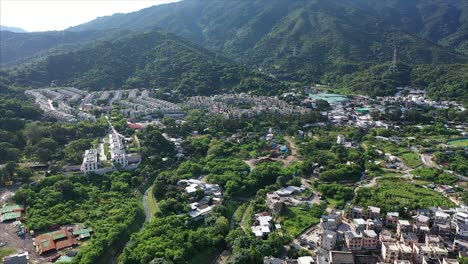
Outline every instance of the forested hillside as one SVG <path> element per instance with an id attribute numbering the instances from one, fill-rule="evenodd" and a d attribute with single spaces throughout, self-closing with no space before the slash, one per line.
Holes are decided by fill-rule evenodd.
<path id="1" fill-rule="evenodd" d="M 79 46 L 81 44 L 112 36 L 115 32 L 111 31 L 86 31 L 78 32 L 56 31 L 42 32 L 22 33 L 7 31 L 0 31 L 0 66 L 6 66 L 26 61 L 26 60 L 34 57 L 43 56 L 49 53 L 56 52 L 62 50 L 67 50 L 71 48 Z M 120 37 L 125 33 L 119 32 Z"/>
<path id="2" fill-rule="evenodd" d="M 468 83 L 463 71 L 468 61 L 466 50 L 466 24 L 467 4 L 462 1 L 422 0 L 398 1 L 338 0 L 330 1 L 274 0 L 234 1 L 210 0 L 185 0 L 179 2 L 151 7 L 137 12 L 103 17 L 69 29 L 63 32 L 11 35 L 8 42 L 2 40 L 2 45 L 8 45 L 6 60 L 13 61 L 34 55 L 42 58 L 41 62 L 15 70 L 14 80 L 22 84 L 37 86 L 53 83 L 74 85 L 82 88 L 103 89 L 114 87 L 137 87 L 162 88 L 188 94 L 208 94 L 223 91 L 250 91 L 274 94 L 280 91 L 277 82 L 296 82 L 302 85 L 321 83 L 373 96 L 393 93 L 397 85 L 413 85 L 430 90 L 429 94 L 434 98 L 465 100 L 459 93 Z M 139 32 L 151 31 L 158 27 L 188 41 L 171 36 L 171 40 L 150 40 L 130 31 Z M 394 47 L 398 48 L 398 60 L 403 66 L 398 74 L 390 76 L 386 69 L 391 61 Z M 426 73 L 447 72 L 446 68 L 462 74 L 443 74 L 436 79 L 422 80 Z M 71 38 L 76 45 L 84 45 L 78 50 L 66 45 Z M 99 31 L 104 33 L 92 44 L 82 44 L 89 42 Z M 237 67 L 221 58 L 226 58 L 242 65 Z M 25 48 L 16 49 L 15 42 L 24 43 Z M 253 73 L 245 68 L 256 69 L 267 74 Z M 206 51 L 190 43 L 195 43 L 212 52 Z M 26 48 L 29 43 L 34 48 Z"/>
<path id="3" fill-rule="evenodd" d="M 166 92 L 177 92 L 184 95 L 197 94 L 209 94 L 235 90 L 240 91 L 256 91 L 264 93 L 278 91 L 279 85 L 272 78 L 260 73 L 255 73 L 246 68 L 238 66 L 204 49 L 170 34 L 158 31 L 142 33 L 136 33 L 117 39 L 97 42 L 72 51 L 54 54 L 10 70 L 10 77 L 15 83 L 28 86 L 44 86 L 52 84 L 61 85 L 71 85 L 87 89 L 98 90 L 125 87 L 144 87 L 159 88 Z"/>

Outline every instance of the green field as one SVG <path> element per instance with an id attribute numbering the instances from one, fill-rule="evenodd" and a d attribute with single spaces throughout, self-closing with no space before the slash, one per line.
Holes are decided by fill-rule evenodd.
<path id="1" fill-rule="evenodd" d="M 401 158 L 402 158 L 404 163 L 408 166 L 412 168 L 415 168 L 421 166 L 422 164 L 421 160 L 418 154 L 411 152 L 407 152 L 402 154 L 401 153 Z"/>
<path id="2" fill-rule="evenodd" d="M 458 139 L 456 140 L 455 140 L 447 142 L 448 145 L 459 147 L 468 147 L 468 139 Z"/>
<path id="3" fill-rule="evenodd" d="M 295 237 L 309 227 L 316 224 L 320 222 L 320 217 L 324 211 L 324 206 L 313 206 L 311 207 L 291 207 L 287 209 L 285 213 L 282 213 L 280 217 L 283 230 Z"/>
<path id="4" fill-rule="evenodd" d="M 355 200 L 355 204 L 362 206 L 373 206 L 380 207 L 383 212 L 397 211 L 404 214 L 405 208 L 412 210 L 423 208 L 427 208 L 431 206 L 454 206 L 454 204 L 440 194 L 432 190 L 417 186 L 409 181 L 397 178 L 386 178 L 378 180 L 378 186 L 374 188 L 361 188 Z"/>

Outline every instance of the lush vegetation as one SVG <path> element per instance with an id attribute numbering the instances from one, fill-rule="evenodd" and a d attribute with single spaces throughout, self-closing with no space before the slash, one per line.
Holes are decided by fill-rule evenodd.
<path id="1" fill-rule="evenodd" d="M 93 43 L 72 51 L 54 54 L 14 69 L 11 73 L 11 79 L 16 83 L 30 86 L 59 85 L 71 85 L 83 88 L 97 90 L 114 88 L 131 87 L 137 88 L 142 87 L 157 88 L 164 92 L 176 92 L 185 96 L 192 95 L 205 95 L 235 90 L 239 92 L 256 90 L 263 93 L 268 93 L 280 89 L 280 84 L 267 75 L 234 65 L 221 58 L 217 59 L 215 55 L 195 45 L 167 33 L 154 31 L 150 32 L 129 34 L 117 39 L 111 39 Z"/>
<path id="2" fill-rule="evenodd" d="M 439 99 L 455 99 L 466 103 L 466 64 L 467 60 L 466 21 L 456 17 L 466 12 L 466 6 L 452 1 L 449 8 L 441 1 L 418 0 L 401 6 L 395 6 L 389 2 L 373 3 L 366 1 L 315 1 L 311 2 L 270 0 L 248 1 L 213 1 L 208 4 L 198 0 L 153 7 L 138 12 L 101 18 L 60 33 L 50 32 L 29 34 L 6 32 L 2 35 L 2 52 L 6 51 L 5 60 L 12 61 L 32 56 L 44 56 L 44 51 L 48 51 L 44 60 L 36 65 L 22 67 L 14 74 L 16 82 L 40 85 L 55 83 L 68 83 L 87 88 L 118 87 L 123 86 L 160 88 L 166 92 L 174 90 L 184 95 L 195 94 L 208 94 L 224 91 L 253 91 L 273 94 L 284 89 L 278 81 L 293 81 L 303 85 L 315 82 L 331 84 L 352 92 L 373 95 L 385 95 L 393 93 L 396 87 L 410 84 L 428 89 L 430 96 Z M 166 33 L 144 33 L 150 28 L 160 28 L 215 52 L 221 57 Z M 399 71 L 395 73 L 388 72 L 393 46 L 398 47 Z M 225 61 L 222 56 L 261 70 L 264 74 L 248 70 Z M 96 44 L 86 44 L 91 40 L 96 40 Z M 11 45 L 20 42 L 26 45 Z M 410 25 L 401 21 L 412 21 Z M 454 23 L 444 23 L 447 19 Z"/>
<path id="3" fill-rule="evenodd" d="M 326 205 L 322 203 L 323 204 L 311 206 L 307 205 L 303 205 L 296 207 L 291 207 L 286 209 L 285 211 L 281 213 L 278 219 L 281 224 L 283 229 L 290 235 L 293 237 L 297 237 L 301 233 L 307 229 L 307 228 L 320 222 L 320 217 L 324 214 L 324 210 L 326 207 Z"/>
<path id="4" fill-rule="evenodd" d="M 354 203 L 363 206 L 376 206 L 382 208 L 382 212 L 390 212 L 394 211 L 398 212 L 402 215 L 408 215 L 410 211 L 422 208 L 427 208 L 431 206 L 453 206 L 452 202 L 448 200 L 440 194 L 432 190 L 421 187 L 399 178 L 385 178 L 378 180 L 378 186 L 374 188 L 360 188 L 358 194 L 355 198 Z"/>
<path id="5" fill-rule="evenodd" d="M 437 163 L 444 165 L 444 168 L 448 169 L 460 174 L 464 175 L 468 175 L 468 155 L 465 151 L 461 150 L 456 150 L 458 151 L 450 152 L 437 152 L 433 155 Z"/>
<path id="6" fill-rule="evenodd" d="M 317 189 L 321 194 L 323 197 L 327 198 L 327 202 L 330 199 L 334 200 L 334 204 L 336 207 L 340 207 L 344 206 L 345 202 L 351 200 L 354 196 L 353 188 L 347 187 L 340 184 L 332 183 L 334 184 L 322 184 L 318 185 Z"/>
<path id="7" fill-rule="evenodd" d="M 33 186 L 24 185 L 14 196 L 15 201 L 28 207 L 26 218 L 26 225 L 37 233 L 47 230 L 53 226 L 67 224 L 82 223 L 93 228 L 95 232 L 90 241 L 80 252 L 75 260 L 78 263 L 97 263 L 105 255 L 121 247 L 129 237 L 132 231 L 138 230 L 138 224 L 144 220 L 143 211 L 138 200 L 133 194 L 133 189 L 138 183 L 132 174 L 125 172 L 114 172 L 113 174 L 101 176 L 97 175 L 68 177 L 58 175 L 45 178 Z"/>
<path id="8" fill-rule="evenodd" d="M 158 217 L 148 225 L 137 235 L 133 237 L 133 242 L 125 250 L 120 257 L 121 263 L 147 263 L 156 258 L 162 258 L 173 261 L 176 263 L 184 263 L 197 253 L 208 248 L 220 248 L 224 243 L 223 237 L 229 232 L 229 223 L 226 217 L 221 214 L 214 213 L 209 216 L 202 225 L 197 227 L 197 223 L 190 223 L 188 216 L 176 216 Z"/>
<path id="9" fill-rule="evenodd" d="M 442 170 L 430 168 L 419 168 L 412 171 L 412 174 L 418 178 L 427 181 L 433 182 L 437 184 L 451 184 L 455 183 L 458 179 L 457 177 L 446 173 Z"/>

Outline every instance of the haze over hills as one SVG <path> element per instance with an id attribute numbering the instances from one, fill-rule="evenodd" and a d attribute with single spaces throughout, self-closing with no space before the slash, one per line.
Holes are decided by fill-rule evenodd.
<path id="1" fill-rule="evenodd" d="M 20 33 L 24 33 L 27 32 L 23 29 L 18 27 L 12 27 L 0 25 L 0 31 L 7 31 Z"/>
<path id="2" fill-rule="evenodd" d="M 45 55 L 46 54 L 77 47 L 88 42 L 106 38 L 113 36 L 116 30 L 107 30 L 105 31 L 82 31 L 78 32 L 58 31 L 37 32 L 25 33 L 18 33 L 7 31 L 0 31 L 0 65 L 8 66 L 9 65 L 18 64 L 32 58 Z M 125 33 L 119 31 L 119 35 L 124 35 Z"/>
<path id="3" fill-rule="evenodd" d="M 468 31 L 466 15 L 468 11 L 467 4 L 456 1 L 426 0 L 392 1 L 340 0 L 330 1 L 320 0 L 308 1 L 258 0 L 252 1 L 186 0 L 179 2 L 147 8 L 137 12 L 103 17 L 69 29 L 63 32 L 28 34 L 11 34 L 1 42 L 2 49 L 9 54 L 5 59 L 10 64 L 28 57 L 54 53 L 59 46 L 61 53 L 89 41 L 118 38 L 121 33 L 111 34 L 122 30 L 142 32 L 159 28 L 198 44 L 216 54 L 251 68 L 260 69 L 280 80 L 298 82 L 304 84 L 315 82 L 334 84 L 358 92 L 374 95 L 392 94 L 396 85 L 415 84 L 418 77 L 411 73 L 416 66 L 426 73 L 437 67 L 454 68 L 457 72 L 464 67 L 435 66 L 455 63 L 463 65 L 468 62 L 466 35 Z M 389 75 L 380 69 L 387 69 L 392 57 L 393 47 L 397 47 L 399 60 L 403 65 L 401 74 Z M 76 84 L 76 77 L 67 74 L 63 76 L 55 76 L 54 79 Z M 30 48 L 18 49 L 14 43 L 23 43 Z M 136 72 L 132 69 L 123 76 L 131 76 Z M 454 76 L 443 83 L 454 83 Z M 125 42 L 139 41 L 130 37 Z M 122 77 L 109 76 L 114 80 Z M 122 80 L 113 84 L 127 83 Z M 145 68 L 137 62 L 136 67 Z M 84 62 L 75 60 L 75 64 Z"/>

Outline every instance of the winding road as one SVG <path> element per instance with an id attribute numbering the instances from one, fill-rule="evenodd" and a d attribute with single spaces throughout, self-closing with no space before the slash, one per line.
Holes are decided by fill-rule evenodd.
<path id="1" fill-rule="evenodd" d="M 460 181 L 468 182 L 468 177 L 453 172 L 448 170 L 443 169 L 440 165 L 436 164 L 433 160 L 433 157 L 431 153 L 422 153 L 424 154 L 420 154 L 421 162 L 422 160 L 423 164 L 429 167 L 430 167 L 438 169 L 442 169 L 445 173 L 453 175 L 459 178 Z"/>

